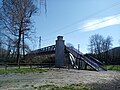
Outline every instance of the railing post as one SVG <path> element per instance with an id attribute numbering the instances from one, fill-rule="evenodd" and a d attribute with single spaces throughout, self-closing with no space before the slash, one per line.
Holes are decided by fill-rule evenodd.
<path id="1" fill-rule="evenodd" d="M 63 36 L 58 36 L 56 42 L 55 56 L 55 66 L 58 67 L 63 67 L 64 65 L 64 61 L 65 57 L 64 50 L 65 47 L 64 43 Z"/>

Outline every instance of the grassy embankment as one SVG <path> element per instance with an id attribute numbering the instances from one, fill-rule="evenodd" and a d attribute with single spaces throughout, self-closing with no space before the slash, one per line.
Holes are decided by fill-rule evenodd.
<path id="1" fill-rule="evenodd" d="M 103 67 L 106 68 L 108 70 L 120 71 L 120 65 L 107 65 Z"/>

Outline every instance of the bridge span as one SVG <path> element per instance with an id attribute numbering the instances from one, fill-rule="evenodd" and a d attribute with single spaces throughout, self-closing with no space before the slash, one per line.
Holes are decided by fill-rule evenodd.
<path id="1" fill-rule="evenodd" d="M 65 65 L 66 59 L 67 61 L 66 57 L 67 57 L 70 63 L 69 63 L 73 68 L 82 69 L 87 69 L 88 66 L 92 68 L 97 71 L 105 71 L 105 69 L 101 66 L 104 64 L 95 58 L 89 55 L 85 55 L 81 52 L 73 47 L 69 47 L 64 44 L 65 42 L 65 40 L 63 40 L 63 36 L 58 36 L 56 42 L 56 43 L 57 44 L 53 45 L 39 49 L 32 51 L 26 55 L 38 55 L 51 54 L 55 54 L 55 67 L 64 67 Z"/>

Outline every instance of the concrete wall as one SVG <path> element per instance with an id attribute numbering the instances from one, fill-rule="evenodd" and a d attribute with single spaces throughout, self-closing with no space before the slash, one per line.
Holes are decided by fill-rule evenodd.
<path id="1" fill-rule="evenodd" d="M 56 42 L 55 56 L 55 66 L 58 67 L 63 67 L 64 65 L 65 56 L 64 49 L 65 47 L 64 43 L 63 36 L 58 36 Z"/>

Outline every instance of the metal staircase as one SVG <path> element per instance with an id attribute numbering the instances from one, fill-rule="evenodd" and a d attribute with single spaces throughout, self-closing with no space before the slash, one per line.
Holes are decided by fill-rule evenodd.
<path id="1" fill-rule="evenodd" d="M 83 53 L 72 47 L 67 47 L 66 45 L 65 49 L 68 50 L 66 51 L 72 54 L 76 59 L 77 57 L 77 61 L 78 59 L 83 61 L 84 61 L 84 62 L 95 70 L 98 71 L 105 71 L 105 70 L 102 66 L 103 64 L 98 60 L 89 55 L 90 56 L 85 56 Z"/>

